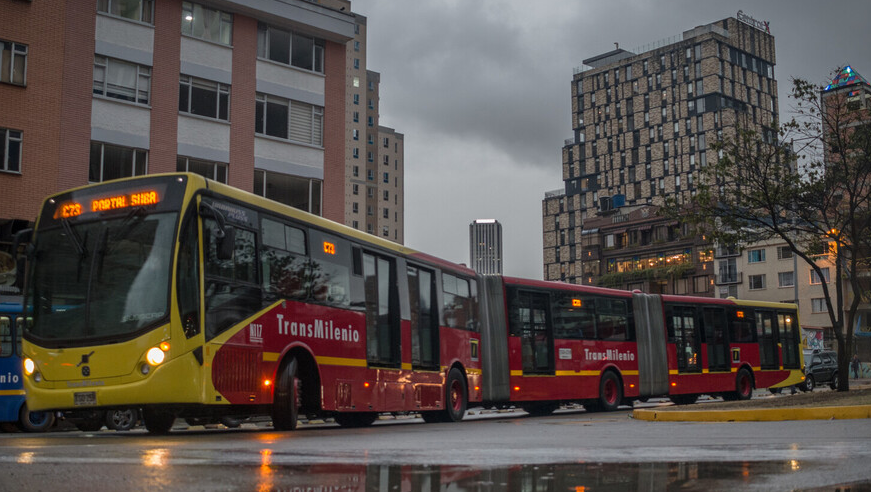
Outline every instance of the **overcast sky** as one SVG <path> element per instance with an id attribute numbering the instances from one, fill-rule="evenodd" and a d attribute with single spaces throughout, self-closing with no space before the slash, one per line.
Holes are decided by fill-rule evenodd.
<path id="1" fill-rule="evenodd" d="M 871 0 L 778 0 L 734 1 L 712 0 L 613 0 L 601 1 L 551 0 L 353 0 L 352 10 L 368 18 L 368 69 L 381 73 L 380 123 L 405 135 L 405 245 L 461 264 L 469 261 L 468 225 L 475 219 L 495 218 L 503 224 L 504 274 L 542 279 L 542 201 L 546 191 L 561 189 L 561 150 L 565 139 L 572 138 L 570 88 L 573 71 L 585 59 L 614 49 L 614 42 L 627 51 L 677 35 L 693 27 L 736 16 L 738 9 L 758 20 L 769 21 L 776 48 L 775 76 L 779 83 L 781 119 L 789 119 L 791 103 L 787 96 L 793 76 L 823 83 L 833 69 L 848 64 L 871 80 L 871 32 L 866 28 L 871 15 Z"/>

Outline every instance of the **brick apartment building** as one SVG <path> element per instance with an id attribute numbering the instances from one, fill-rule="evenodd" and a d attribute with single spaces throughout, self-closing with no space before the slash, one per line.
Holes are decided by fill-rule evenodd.
<path id="1" fill-rule="evenodd" d="M 126 176 L 188 170 L 349 225 L 350 183 L 350 108 L 365 99 L 366 84 L 353 91 L 354 48 L 359 40 L 361 24 L 347 1 L 263 0 L 244 1 L 114 0 L 40 2 L 0 0 L 0 109 L 0 139 L 3 143 L 0 175 L 0 251 L 8 250 L 12 235 L 33 220 L 43 197 L 60 190 Z M 390 139 L 389 159 L 397 171 L 391 173 L 389 239 L 402 242 L 402 135 L 388 128 L 369 128 L 375 153 L 381 138 Z M 382 222 L 373 221 L 370 233 L 381 233 Z M 382 187 L 371 194 L 384 198 Z M 381 205 L 378 217 L 388 214 Z M 377 105 L 367 109 L 377 114 Z"/>

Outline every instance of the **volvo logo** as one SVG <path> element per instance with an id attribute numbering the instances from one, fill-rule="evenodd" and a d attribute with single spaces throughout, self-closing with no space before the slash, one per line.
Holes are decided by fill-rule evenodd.
<path id="1" fill-rule="evenodd" d="M 82 369 L 82 375 L 86 377 L 90 376 L 90 370 L 89 366 L 83 366 Z"/>
<path id="2" fill-rule="evenodd" d="M 91 351 L 90 353 L 82 355 L 81 360 L 77 365 L 76 367 L 78 367 L 84 364 L 88 364 L 89 362 L 89 357 L 93 355 L 95 351 Z"/>

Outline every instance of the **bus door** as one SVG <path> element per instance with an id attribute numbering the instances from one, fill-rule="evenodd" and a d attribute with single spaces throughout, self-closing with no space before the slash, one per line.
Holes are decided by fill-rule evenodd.
<path id="1" fill-rule="evenodd" d="M 409 296 L 411 335 L 411 352 L 412 365 L 413 369 L 438 370 L 440 362 L 440 347 L 437 304 L 436 300 L 435 276 L 433 271 L 410 265 L 407 267 Z"/>
<path id="2" fill-rule="evenodd" d="M 781 345 L 782 365 L 784 369 L 800 369 L 799 347 L 800 339 L 798 333 L 797 313 L 794 311 L 779 311 L 777 316 L 779 332 L 779 340 Z"/>
<path id="3" fill-rule="evenodd" d="M 703 320 L 705 335 L 705 340 L 707 344 L 708 365 L 708 369 L 713 372 L 724 371 L 729 371 L 731 366 L 729 348 L 729 342 L 727 336 L 727 321 L 725 308 L 721 307 L 705 307 L 703 310 Z"/>
<path id="4" fill-rule="evenodd" d="M 700 337 L 699 328 L 696 318 L 696 308 L 689 306 L 673 306 L 668 320 L 669 324 L 669 334 L 676 345 L 678 372 L 696 373 L 701 371 L 700 356 Z"/>
<path id="5" fill-rule="evenodd" d="M 778 337 L 775 313 L 771 311 L 756 309 L 756 325 L 760 356 L 760 365 L 761 369 L 779 369 L 779 363 L 777 349 Z"/>
<path id="6" fill-rule="evenodd" d="M 399 369 L 401 361 L 401 348 L 400 315 L 398 303 L 397 281 L 394 260 L 388 257 L 377 255 L 367 252 L 362 252 L 362 268 L 364 280 L 365 293 L 367 344 L 367 358 L 370 366 L 393 368 Z"/>
<path id="7" fill-rule="evenodd" d="M 518 328 L 520 329 L 522 361 L 522 365 L 524 374 L 553 374 L 554 369 L 553 344 L 553 333 L 548 302 L 549 294 L 520 291 L 518 295 L 516 312 Z"/>

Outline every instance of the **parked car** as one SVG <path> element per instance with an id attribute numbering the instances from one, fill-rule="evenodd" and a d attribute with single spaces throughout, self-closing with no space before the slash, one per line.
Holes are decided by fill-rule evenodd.
<path id="1" fill-rule="evenodd" d="M 815 350 L 810 353 L 805 355 L 805 382 L 799 387 L 804 391 L 811 391 L 819 385 L 828 384 L 832 390 L 838 389 L 839 378 L 836 352 L 827 350 Z"/>

